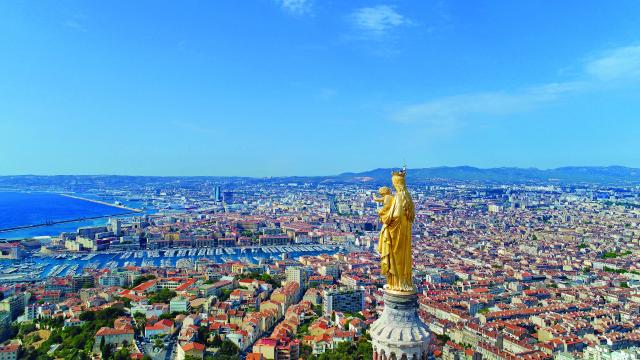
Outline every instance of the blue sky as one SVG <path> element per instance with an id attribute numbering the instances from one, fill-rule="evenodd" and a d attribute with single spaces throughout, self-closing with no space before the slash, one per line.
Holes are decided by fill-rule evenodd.
<path id="1" fill-rule="evenodd" d="M 316 175 L 398 166 L 405 160 L 409 167 L 469 165 L 483 167 L 515 166 L 548 168 L 569 165 L 622 165 L 640 167 L 640 1 L 335 1 L 305 0 L 205 1 L 59 1 L 2 1 L 0 9 L 0 174 L 247 175 L 251 176 Z"/>

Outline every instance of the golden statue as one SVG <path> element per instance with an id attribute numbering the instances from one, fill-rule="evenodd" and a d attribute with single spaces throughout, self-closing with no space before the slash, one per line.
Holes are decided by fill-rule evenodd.
<path id="1" fill-rule="evenodd" d="M 379 188 L 380 197 L 373 200 L 384 204 L 378 211 L 379 218 L 382 224 L 378 247 L 381 258 L 381 272 L 387 279 L 387 284 L 384 288 L 388 291 L 403 293 L 415 293 L 412 276 L 412 226 L 415 216 L 414 205 L 405 183 L 406 169 L 392 173 L 392 183 L 396 192 L 393 196 L 388 187 Z"/>

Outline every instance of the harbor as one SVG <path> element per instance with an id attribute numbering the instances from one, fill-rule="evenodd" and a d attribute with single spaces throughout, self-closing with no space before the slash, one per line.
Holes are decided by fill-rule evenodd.
<path id="1" fill-rule="evenodd" d="M 66 253 L 50 255 L 43 255 L 35 254 L 27 260 L 5 260 L 0 263 L 0 283 L 9 283 L 29 281 L 35 281 L 51 277 L 70 276 L 82 273 L 84 269 L 108 269 L 115 270 L 119 267 L 133 266 L 154 267 L 175 267 L 179 261 L 189 260 L 194 263 L 202 258 L 219 264 L 237 261 L 256 264 L 282 259 L 284 253 L 288 257 L 294 258 L 305 255 L 312 256 L 323 254 L 334 254 L 341 251 L 348 251 L 347 247 L 340 245 L 312 244 L 304 245 L 296 245 L 213 248 L 176 248 L 156 250 L 147 250 L 116 252 L 85 253 L 81 254 Z"/>

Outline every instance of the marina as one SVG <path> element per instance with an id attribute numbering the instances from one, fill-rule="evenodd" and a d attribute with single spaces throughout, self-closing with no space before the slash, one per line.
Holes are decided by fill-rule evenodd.
<path id="1" fill-rule="evenodd" d="M 107 269 L 114 270 L 119 267 L 130 266 L 157 267 L 173 267 L 180 259 L 195 261 L 202 259 L 206 259 L 220 264 L 228 262 L 239 261 L 256 264 L 271 260 L 281 260 L 283 253 L 292 258 L 306 255 L 311 256 L 322 254 L 334 254 L 341 251 L 347 251 L 346 247 L 339 245 L 309 244 L 300 245 L 248 247 L 210 248 L 179 248 L 117 252 L 107 252 L 84 254 L 74 254 L 68 253 L 49 255 L 34 254 L 29 260 L 4 260 L 0 262 L 0 283 L 9 283 L 23 281 L 35 281 L 50 277 L 71 276 L 82 273 L 84 269 Z"/>

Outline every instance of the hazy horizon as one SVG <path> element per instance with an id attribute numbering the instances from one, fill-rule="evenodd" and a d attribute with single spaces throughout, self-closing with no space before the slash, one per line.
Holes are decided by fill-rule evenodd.
<path id="1" fill-rule="evenodd" d="M 212 177 L 231 178 L 235 177 L 260 179 L 265 178 L 311 177 L 329 177 L 352 173 L 356 174 L 379 170 L 399 169 L 403 166 L 393 166 L 389 167 L 381 167 L 356 171 L 348 170 L 336 173 L 320 174 L 287 174 L 267 176 L 229 175 L 215 175 L 193 174 L 161 174 L 151 175 L 141 174 L 137 175 L 120 173 L 78 173 L 42 174 L 34 173 L 12 174 L 0 174 L 0 177 L 25 176 L 41 176 L 45 177 L 64 176 L 111 176 L 134 177 Z M 567 165 L 550 168 L 508 166 L 486 167 L 480 167 L 469 165 L 444 165 L 440 166 L 414 167 L 407 166 L 408 171 L 415 170 L 431 169 L 448 168 L 452 169 L 459 168 L 472 168 L 482 170 L 515 169 L 524 170 L 531 170 L 548 171 L 567 168 L 623 168 L 640 170 L 640 168 L 631 167 L 622 165 L 606 165 L 602 166 L 586 165 Z"/>

